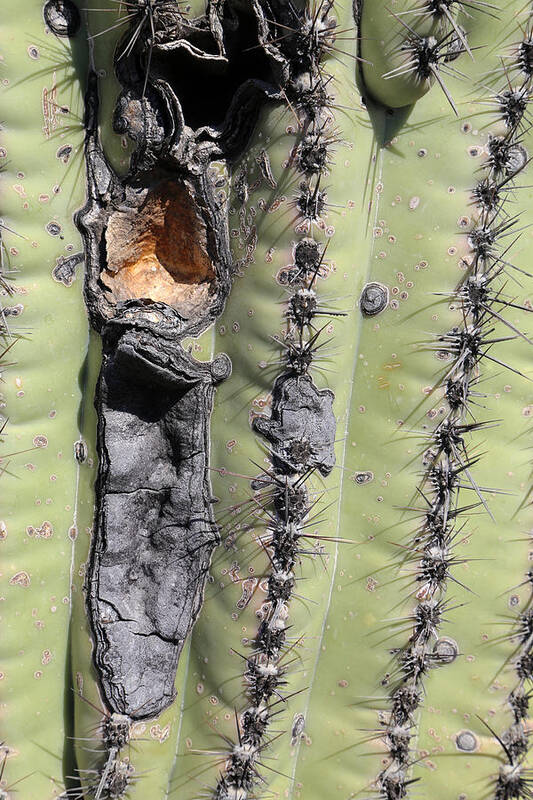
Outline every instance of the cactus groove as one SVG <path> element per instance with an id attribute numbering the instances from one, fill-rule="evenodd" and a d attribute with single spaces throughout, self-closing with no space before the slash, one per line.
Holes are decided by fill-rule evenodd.
<path id="1" fill-rule="evenodd" d="M 533 796 L 529 709 L 533 686 L 531 438 L 532 185 L 533 3 L 474 0 L 88 0 L 23 0 L 3 10 L 1 52 L 0 367 L 3 379 L 0 436 L 2 626 L 0 799 L 131 800 L 404 798 L 524 800 Z"/>

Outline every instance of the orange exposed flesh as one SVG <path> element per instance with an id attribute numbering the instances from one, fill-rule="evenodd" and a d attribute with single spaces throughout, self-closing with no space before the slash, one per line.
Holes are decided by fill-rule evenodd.
<path id="1" fill-rule="evenodd" d="M 190 316 L 206 303 L 211 283 L 215 277 L 211 260 L 207 252 L 205 225 L 196 210 L 194 201 L 184 185 L 167 181 L 161 183 L 148 193 L 144 202 L 138 209 L 119 210 L 110 217 L 106 232 L 107 266 L 102 275 L 102 280 L 110 291 L 115 302 L 131 299 L 149 299 L 175 307 L 185 316 Z"/>

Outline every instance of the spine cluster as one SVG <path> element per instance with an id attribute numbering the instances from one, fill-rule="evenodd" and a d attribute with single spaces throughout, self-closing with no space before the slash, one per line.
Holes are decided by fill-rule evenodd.
<path id="1" fill-rule="evenodd" d="M 8 315 L 11 309 L 7 307 L 0 300 L 0 335 L 2 342 L 2 353 L 0 357 L 0 368 L 3 369 L 7 363 L 5 357 L 9 349 L 13 343 L 13 336 L 8 323 Z M 0 222 L 0 298 L 10 297 L 13 293 L 13 288 L 9 279 L 9 274 L 5 264 L 6 257 L 5 252 L 5 246 L 2 235 L 3 231 L 3 227 Z M 3 423 L 0 429 L 3 429 L 4 425 Z"/>
<path id="2" fill-rule="evenodd" d="M 430 84 L 436 81 L 454 111 L 458 115 L 456 106 L 444 80 L 445 76 L 456 77 L 462 74 L 449 64 L 466 52 L 471 53 L 465 29 L 457 22 L 456 17 L 459 10 L 463 10 L 463 4 L 454 0 L 429 0 L 422 12 L 418 7 L 413 8 L 411 13 L 407 12 L 407 18 L 389 12 L 406 32 L 397 50 L 402 55 L 401 64 L 383 75 L 386 80 L 403 76 L 410 76 L 416 85 Z M 423 19 L 425 14 L 432 22 L 433 33 L 425 36 L 419 34 L 416 29 L 417 17 Z"/>
<path id="3" fill-rule="evenodd" d="M 96 800 L 117 800 L 125 796 L 128 788 L 132 786 L 133 780 L 134 768 L 128 757 L 121 758 L 120 752 L 130 743 L 132 721 L 128 716 L 104 711 L 98 730 L 102 748 L 99 752 L 99 765 L 93 769 L 77 770 L 82 786 L 67 791 L 67 795 L 79 800 L 85 797 L 90 797 Z M 100 710 L 87 700 L 96 712 Z"/>
<path id="4" fill-rule="evenodd" d="M 5 305 L 3 300 L 13 298 L 16 292 L 13 276 L 13 272 L 10 268 L 8 251 L 4 239 L 4 232 L 17 236 L 16 232 L 11 229 L 0 220 L 0 377 L 6 367 L 10 365 L 9 354 L 19 337 L 19 333 L 13 327 L 11 320 L 19 316 L 24 308 L 20 304 Z M 0 435 L 4 431 L 7 420 L 0 413 Z M 0 403 L 0 409 L 5 407 Z"/>
<path id="5" fill-rule="evenodd" d="M 409 543 L 407 561 L 414 573 L 416 604 L 409 619 L 411 633 L 405 646 L 395 651 L 395 669 L 384 679 L 384 685 L 393 684 L 389 696 L 390 707 L 384 735 L 390 760 L 378 777 L 377 786 L 381 797 L 394 800 L 408 796 L 409 771 L 414 761 L 411 745 L 416 723 L 415 716 L 424 698 L 424 680 L 431 668 L 449 663 L 459 654 L 454 640 L 440 636 L 439 630 L 451 605 L 446 595 L 451 583 L 463 586 L 453 574 L 454 568 L 465 561 L 455 551 L 468 534 L 464 517 L 475 507 L 490 513 L 482 489 L 478 487 L 471 472 L 480 456 L 474 453 L 473 433 L 496 424 L 491 420 L 478 421 L 475 409 L 484 407 L 476 398 L 485 397 L 478 391 L 484 360 L 520 374 L 510 365 L 496 357 L 493 346 L 525 335 L 505 318 L 505 308 L 530 310 L 511 302 L 503 287 L 511 272 L 524 272 L 509 262 L 508 247 L 516 233 L 517 216 L 510 216 L 508 201 L 518 188 L 516 180 L 529 161 L 521 140 L 528 123 L 528 107 L 533 66 L 529 58 L 530 34 L 517 46 L 513 65 L 504 67 L 506 85 L 489 100 L 498 115 L 499 135 L 489 134 L 483 174 L 471 192 L 476 211 L 474 224 L 468 235 L 470 255 L 465 261 L 466 274 L 452 297 L 462 316 L 462 322 L 448 331 L 431 346 L 447 364 L 436 388 L 442 391 L 448 412 L 430 435 L 430 447 L 424 451 L 424 479 L 418 491 L 425 504 L 421 524 Z M 525 686 L 533 677 L 533 616 L 528 609 L 516 621 L 520 650 L 515 666 L 518 684 L 508 698 L 515 720 L 500 740 L 508 761 L 500 770 L 494 794 L 495 800 L 531 797 L 531 792 L 524 763 L 528 747 L 528 733 L 525 722 L 528 712 L 529 693 Z"/>
<path id="6" fill-rule="evenodd" d="M 533 598 L 533 571 L 527 570 L 525 584 L 529 593 L 526 604 L 517 617 L 513 626 L 512 637 L 517 643 L 512 662 L 515 679 L 513 687 L 507 698 L 512 715 L 512 722 L 501 736 L 496 735 L 504 753 L 504 761 L 501 765 L 497 776 L 493 796 L 495 800 L 511 800 L 515 797 L 519 800 L 531 797 L 531 768 L 527 766 L 530 729 L 528 722 L 530 701 L 532 696 L 531 683 L 533 679 L 533 610 L 531 606 Z"/>
<path id="7" fill-rule="evenodd" d="M 237 720 L 238 740 L 231 748 L 213 794 L 214 800 L 243 800 L 254 795 L 265 779 L 261 774 L 262 758 L 270 743 L 269 727 L 286 702 L 290 654 L 301 640 L 295 635 L 289 644 L 287 636 L 290 603 L 295 589 L 296 572 L 303 556 L 314 553 L 306 544 L 306 523 L 315 504 L 305 484 L 316 470 L 325 477 L 331 470 L 334 462 L 335 421 L 331 408 L 334 393 L 316 388 L 310 374 L 322 343 L 318 340 L 325 326 L 320 320 L 333 314 L 321 304 L 316 291 L 316 283 L 323 263 L 325 248 L 313 235 L 326 227 L 322 217 L 327 205 L 326 191 L 322 187 L 322 178 L 331 161 L 334 142 L 327 77 L 321 63 L 322 53 L 332 48 L 336 23 L 330 14 L 332 2 L 318 2 L 315 8 L 301 13 L 288 6 L 279 25 L 271 21 L 269 33 L 272 42 L 277 43 L 289 66 L 287 79 L 280 92 L 298 119 L 299 136 L 288 163 L 296 172 L 297 193 L 294 198 L 297 238 L 293 252 L 293 264 L 283 271 L 283 279 L 288 295 L 285 314 L 286 329 L 278 341 L 282 351 L 283 370 L 274 382 L 271 418 L 257 417 L 252 425 L 269 443 L 271 467 L 251 483 L 266 531 L 259 541 L 268 556 L 267 594 L 251 654 L 245 657 L 244 678 L 248 705 Z M 237 175 L 236 195 L 244 208 L 248 196 L 243 175 Z"/>

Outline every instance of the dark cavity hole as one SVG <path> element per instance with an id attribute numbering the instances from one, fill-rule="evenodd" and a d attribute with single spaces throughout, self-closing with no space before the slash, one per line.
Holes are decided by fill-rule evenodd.
<path id="1" fill-rule="evenodd" d="M 204 126 L 218 126 L 222 124 L 235 94 L 238 88 L 248 79 L 256 79 L 273 84 L 273 76 L 268 60 L 259 45 L 256 18 L 235 10 L 230 21 L 225 14 L 226 43 L 227 53 L 229 63 L 213 62 L 198 59 L 184 49 L 167 52 L 153 53 L 153 62 L 155 70 L 171 85 L 180 101 L 186 124 L 194 129 Z M 208 49 L 202 41 L 203 50 Z"/>

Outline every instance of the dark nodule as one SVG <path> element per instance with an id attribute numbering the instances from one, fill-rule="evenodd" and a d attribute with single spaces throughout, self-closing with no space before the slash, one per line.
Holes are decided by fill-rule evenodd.
<path id="1" fill-rule="evenodd" d="M 387 287 L 382 284 L 375 282 L 369 282 L 363 289 L 360 298 L 360 309 L 365 316 L 373 316 L 381 312 L 387 307 L 389 300 L 389 291 Z"/>
<path id="2" fill-rule="evenodd" d="M 75 35 L 79 29 L 81 20 L 79 10 L 71 0 L 48 0 L 44 7 L 43 12 L 45 23 L 54 34 L 61 37 L 71 37 Z"/>

